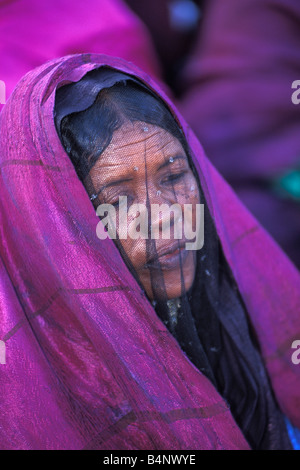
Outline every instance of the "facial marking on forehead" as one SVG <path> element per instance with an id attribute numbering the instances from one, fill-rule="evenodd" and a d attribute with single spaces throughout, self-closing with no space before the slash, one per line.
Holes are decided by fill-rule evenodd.
<path id="1" fill-rule="evenodd" d="M 148 141 L 155 141 L 159 142 L 162 138 L 161 134 L 161 130 L 157 128 L 154 130 L 150 129 L 146 135 L 141 129 L 131 128 L 125 130 L 119 129 L 121 130 L 116 131 L 115 135 L 114 135 L 111 143 L 116 146 L 122 147 L 124 148 L 132 146 L 130 145 L 135 145 L 148 143 Z"/>
<path id="2" fill-rule="evenodd" d="M 127 160 L 141 156 L 145 157 L 145 152 L 147 152 L 147 156 L 151 158 L 151 152 L 153 152 L 153 157 L 157 158 L 160 154 L 164 153 L 167 157 L 171 156 L 175 153 L 181 153 L 185 156 L 185 153 L 180 142 L 173 136 L 163 129 L 149 125 L 149 131 L 146 135 L 142 129 L 140 123 L 127 125 L 125 125 L 116 131 L 111 142 L 102 155 L 110 158 L 114 158 L 118 155 L 122 155 L 122 158 Z"/>

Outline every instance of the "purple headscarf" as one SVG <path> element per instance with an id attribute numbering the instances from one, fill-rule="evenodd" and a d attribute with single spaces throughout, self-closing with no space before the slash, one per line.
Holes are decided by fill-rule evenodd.
<path id="1" fill-rule="evenodd" d="M 6 365 L 0 365 L 2 392 L 2 410 L 0 420 L 0 446 L 8 449 L 247 449 L 248 445 L 224 401 L 207 378 L 193 366 L 159 318 L 125 265 L 112 239 L 99 240 L 96 235 L 98 220 L 88 196 L 61 144 L 55 128 L 53 112 L 56 88 L 79 79 L 89 71 L 105 65 L 137 77 L 174 108 L 152 80 L 135 67 L 119 59 L 98 55 L 82 54 L 51 61 L 26 75 L 16 88 L 0 115 L 1 155 L 1 274 L 0 297 L 2 318 L 0 338 L 6 344 Z M 300 368 L 291 361 L 293 339 L 300 339 L 300 282 L 299 273 L 275 243 L 239 201 L 230 188 L 207 160 L 196 138 L 177 113 L 194 157 L 194 162 L 227 259 L 231 267 L 258 338 L 276 397 L 282 410 L 296 426 L 300 426 L 299 388 L 300 384 Z"/>

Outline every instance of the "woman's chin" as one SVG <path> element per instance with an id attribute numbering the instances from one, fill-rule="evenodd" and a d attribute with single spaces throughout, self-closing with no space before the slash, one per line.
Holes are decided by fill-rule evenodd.
<path id="1" fill-rule="evenodd" d="M 147 285 L 144 284 L 146 292 L 150 300 L 167 300 L 180 297 L 192 287 L 195 275 L 195 267 L 194 252 L 190 251 L 182 266 L 182 268 L 178 266 L 174 269 L 160 270 L 160 276 L 156 279 L 148 280 Z M 162 281 L 161 273 L 163 277 Z"/>
<path id="2" fill-rule="evenodd" d="M 194 271 L 191 276 L 191 274 L 184 275 L 182 280 L 180 275 L 179 274 L 178 279 L 174 279 L 170 282 L 166 281 L 165 283 L 166 295 L 168 299 L 178 298 L 188 291 L 189 291 L 192 286 L 194 278 Z"/>

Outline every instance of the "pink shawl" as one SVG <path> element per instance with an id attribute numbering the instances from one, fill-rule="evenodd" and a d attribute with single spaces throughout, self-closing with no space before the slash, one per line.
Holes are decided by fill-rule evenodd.
<path id="1" fill-rule="evenodd" d="M 107 54 L 113 55 L 135 63 L 152 76 L 159 77 L 159 67 L 148 31 L 139 19 L 122 0 L 91 0 L 87 2 L 75 2 L 71 0 L 46 0 L 42 2 L 38 0 L 0 0 L 0 79 L 6 83 L 6 92 L 8 98 L 15 86 L 24 74 L 47 61 L 64 55 L 85 52 Z"/>
<path id="2" fill-rule="evenodd" d="M 51 61 L 26 75 L 20 82 L 0 114 L 1 153 L 0 157 L 1 179 L 0 193 L 1 269 L 0 286 L 1 338 L 6 344 L 6 364 L 0 364 L 1 389 L 0 446 L 5 449 L 246 449 L 248 445 L 224 401 L 206 377 L 192 365 L 161 321 L 126 267 L 112 240 L 98 240 L 95 229 L 99 222 L 89 198 L 60 142 L 54 126 L 53 110 L 56 87 L 71 81 L 78 81 L 86 72 L 102 65 L 107 65 L 138 77 L 175 109 L 153 81 L 138 69 L 122 60 L 100 55 L 82 54 Z M 198 141 L 177 113 L 187 137 L 207 200 L 227 259 L 232 269 L 257 334 L 276 397 L 283 411 L 295 425 L 300 426 L 300 367 L 291 362 L 292 340 L 300 338 L 300 280 L 299 273 L 270 237 L 250 214 L 206 158 Z"/>

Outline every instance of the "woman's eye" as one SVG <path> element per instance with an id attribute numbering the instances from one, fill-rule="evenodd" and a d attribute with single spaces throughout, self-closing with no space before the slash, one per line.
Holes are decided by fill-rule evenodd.
<path id="1" fill-rule="evenodd" d="M 118 197 L 117 199 L 113 200 L 109 204 L 116 208 L 119 208 L 123 203 L 124 205 L 124 196 L 123 198 Z"/>
<path id="2" fill-rule="evenodd" d="M 108 204 L 112 205 L 114 208 L 119 209 L 119 208 L 127 205 L 128 206 L 129 206 L 134 202 L 133 197 L 126 195 L 121 195 L 121 196 L 108 202 Z"/>
<path id="3" fill-rule="evenodd" d="M 175 183 L 179 181 L 184 178 L 185 172 L 179 172 L 181 173 L 176 173 L 168 175 L 168 176 L 161 181 L 162 184 L 171 184 Z"/>

